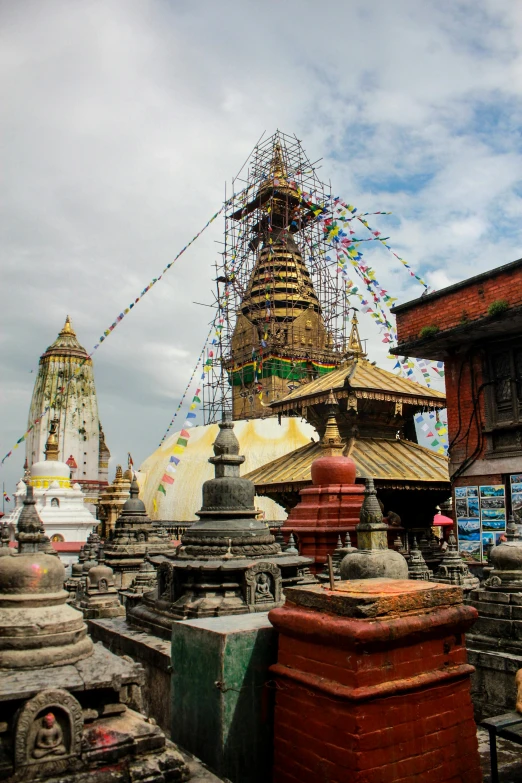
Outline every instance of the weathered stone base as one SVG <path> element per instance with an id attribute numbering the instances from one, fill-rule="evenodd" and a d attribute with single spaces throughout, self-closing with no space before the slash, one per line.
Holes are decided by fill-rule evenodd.
<path id="1" fill-rule="evenodd" d="M 171 727 L 170 704 L 170 643 L 155 636 L 131 628 L 123 618 L 88 621 L 90 635 L 94 640 L 103 642 L 104 646 L 117 655 L 130 657 L 144 668 L 145 674 L 141 692 L 144 712 L 155 720 L 168 737 L 170 734 Z"/>
<path id="2" fill-rule="evenodd" d="M 189 769 L 178 750 L 165 736 L 156 723 L 137 711 L 141 708 L 140 694 L 143 672 L 136 664 L 113 655 L 100 644 L 95 644 L 92 656 L 70 665 L 20 671 L 6 670 L 0 674 L 0 779 L 8 783 L 19 783 L 36 780 L 48 783 L 134 783 L 173 783 L 190 779 Z M 49 751 L 46 742 L 37 740 L 43 729 L 43 719 L 48 713 L 52 716 L 59 738 L 54 751 Z"/>
<path id="3" fill-rule="evenodd" d="M 478 610 L 479 616 L 466 639 L 469 661 L 476 669 L 472 679 L 472 696 L 477 722 L 486 717 L 492 717 L 515 709 L 516 695 L 515 674 L 522 666 L 522 594 L 479 589 L 471 592 L 466 602 Z"/>
<path id="4" fill-rule="evenodd" d="M 468 662 L 477 669 L 471 678 L 471 694 L 477 723 L 487 717 L 491 717 L 515 710 L 516 694 L 515 676 L 518 669 L 522 668 L 522 655 L 516 655 L 498 650 L 487 651 L 474 649 L 470 646 L 473 642 L 467 641 Z"/>
<path id="5" fill-rule="evenodd" d="M 193 620 L 175 623 L 172 630 L 172 737 L 177 743 L 193 752 L 219 774 L 231 779 L 235 783 L 268 783 L 271 779 L 273 736 L 273 720 L 272 691 L 265 686 L 270 677 L 268 668 L 277 660 L 277 634 L 265 614 L 256 614 Z"/>

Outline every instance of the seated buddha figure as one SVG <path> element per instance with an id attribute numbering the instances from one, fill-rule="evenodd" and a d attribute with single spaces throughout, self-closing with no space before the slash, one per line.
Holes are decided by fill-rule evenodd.
<path id="1" fill-rule="evenodd" d="M 53 713 L 50 712 L 41 719 L 41 724 L 36 735 L 34 749 L 32 754 L 34 758 L 38 759 L 50 756 L 64 755 L 67 751 L 64 741 L 62 730 Z"/>

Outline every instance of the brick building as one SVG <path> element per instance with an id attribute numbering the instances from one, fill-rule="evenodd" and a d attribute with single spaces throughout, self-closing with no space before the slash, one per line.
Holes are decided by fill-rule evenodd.
<path id="1" fill-rule="evenodd" d="M 481 560 L 487 548 L 500 538 L 510 512 L 522 523 L 522 258 L 394 308 L 397 319 L 398 345 L 394 354 L 445 362 L 446 391 L 448 414 L 450 472 L 453 488 L 461 554 L 473 560 Z"/>

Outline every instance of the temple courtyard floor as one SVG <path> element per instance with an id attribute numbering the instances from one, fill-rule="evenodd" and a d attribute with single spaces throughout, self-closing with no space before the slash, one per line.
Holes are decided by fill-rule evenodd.
<path id="1" fill-rule="evenodd" d="M 522 783 L 522 746 L 503 739 L 497 739 L 498 766 L 499 774 L 499 783 Z M 484 777 L 484 783 L 491 783 L 489 744 L 489 736 L 486 730 L 479 728 L 477 733 L 479 744 L 479 749 Z"/>

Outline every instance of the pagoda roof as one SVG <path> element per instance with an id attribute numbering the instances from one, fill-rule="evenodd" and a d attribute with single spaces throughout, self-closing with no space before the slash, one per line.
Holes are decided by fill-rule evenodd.
<path id="1" fill-rule="evenodd" d="M 448 457 L 407 440 L 360 437 L 351 439 L 344 449 L 343 454 L 350 457 L 355 461 L 358 477 L 372 477 L 377 485 L 398 489 L 427 489 L 449 487 Z M 323 454 L 321 442 L 312 442 L 270 462 L 242 477 L 254 482 L 257 494 L 266 494 L 275 490 L 285 491 L 298 490 L 311 483 L 311 463 Z"/>
<path id="2" fill-rule="evenodd" d="M 326 401 L 331 390 L 339 400 L 352 394 L 359 398 L 400 402 L 421 407 L 442 408 L 446 407 L 446 398 L 444 393 L 424 386 L 414 381 L 400 377 L 373 364 L 361 356 L 356 359 L 350 359 L 340 367 L 297 388 L 281 399 L 272 403 L 271 408 L 277 413 L 293 410 Z"/>

